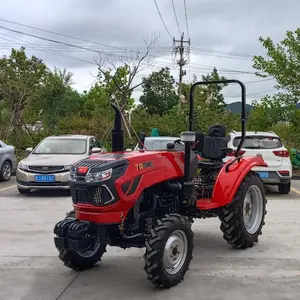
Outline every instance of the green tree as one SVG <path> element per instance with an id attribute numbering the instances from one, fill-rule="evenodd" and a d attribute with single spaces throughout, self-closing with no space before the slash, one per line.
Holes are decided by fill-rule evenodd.
<path id="1" fill-rule="evenodd" d="M 211 109 L 221 109 L 225 107 L 224 97 L 221 90 L 229 84 L 218 84 L 220 85 L 212 84 L 209 85 L 205 85 L 199 86 L 195 89 L 194 94 L 194 102 L 196 107 L 204 103 Z M 206 75 L 201 75 L 201 81 L 211 81 L 226 80 L 226 77 L 219 75 L 217 70 L 215 67 L 212 72 Z M 182 92 L 185 97 L 187 103 L 189 103 L 191 86 L 199 80 L 197 78 L 194 74 L 192 83 L 187 84 L 183 83 Z"/>
<path id="2" fill-rule="evenodd" d="M 71 86 L 72 82 L 72 73 L 70 73 L 65 70 L 60 70 L 56 68 L 53 72 L 49 72 L 44 84 L 41 90 L 40 95 L 39 107 L 40 109 L 40 115 L 44 121 L 45 127 L 51 131 L 56 128 L 59 120 L 61 118 L 72 115 L 78 115 L 81 113 L 81 109 L 83 105 L 82 99 L 78 92 L 74 90 Z"/>
<path id="3" fill-rule="evenodd" d="M 112 111 L 110 105 L 110 100 L 108 92 L 102 84 L 96 83 L 89 91 L 85 91 L 83 95 L 83 109 L 81 113 L 81 115 L 85 117 L 90 117 L 88 118 L 104 115 L 108 115 L 106 114 L 112 115 Z"/>
<path id="4" fill-rule="evenodd" d="M 46 76 L 47 72 L 47 67 L 41 60 L 34 56 L 28 58 L 25 52 L 25 48 L 23 47 L 17 50 L 13 48 L 9 57 L 3 56 L 0 60 L 0 91 L 2 99 L 6 102 L 6 106 L 10 112 L 10 116 L 8 123 L 4 132 L 3 137 L 5 139 L 9 136 L 12 129 L 14 130 L 15 134 L 19 133 L 22 127 L 22 118 L 24 111 L 28 105 L 38 100 L 37 95 Z"/>
<path id="5" fill-rule="evenodd" d="M 283 106 L 286 102 L 287 95 L 283 94 L 276 94 L 278 95 L 270 96 L 268 95 L 264 97 L 258 102 L 257 100 L 252 103 L 253 107 L 248 122 L 248 128 L 251 130 L 260 131 L 265 130 L 269 130 L 273 126 L 280 122 L 288 121 L 290 115 L 294 108 L 288 106 L 284 107 Z"/>
<path id="6" fill-rule="evenodd" d="M 131 72 L 129 66 L 125 64 L 125 65 L 119 67 L 115 69 L 114 73 L 112 69 L 105 70 L 99 67 L 98 82 L 99 86 L 104 89 L 106 93 L 109 98 L 109 101 L 113 100 L 113 98 L 117 101 L 121 108 L 123 107 L 122 111 L 132 109 L 135 99 L 131 98 L 132 93 L 132 89 L 130 87 L 132 81 L 131 76 Z"/>
<path id="7" fill-rule="evenodd" d="M 143 94 L 140 98 L 139 101 L 149 114 L 153 114 L 162 115 L 175 106 L 178 100 L 178 97 L 175 90 L 175 81 L 173 77 L 170 73 L 170 69 L 166 67 L 167 68 L 163 68 L 156 72 L 152 72 L 147 78 L 143 78 L 142 83 L 143 90 Z"/>
<path id="8" fill-rule="evenodd" d="M 272 41 L 270 37 L 264 38 L 260 36 L 259 40 L 267 51 L 267 58 L 260 56 L 254 56 L 254 62 L 253 67 L 258 70 L 264 72 L 264 74 L 256 73 L 262 77 L 272 76 L 276 79 L 277 83 L 276 87 L 287 91 L 290 96 L 286 98 L 286 104 L 296 103 L 300 94 L 300 28 L 299 28 L 293 32 L 291 31 L 287 31 L 285 39 L 276 44 Z"/>

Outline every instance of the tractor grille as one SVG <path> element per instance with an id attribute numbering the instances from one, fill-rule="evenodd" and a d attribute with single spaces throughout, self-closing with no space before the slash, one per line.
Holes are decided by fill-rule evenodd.
<path id="1" fill-rule="evenodd" d="M 49 173 L 60 172 L 64 170 L 64 166 L 28 166 L 28 168 L 30 171 L 42 173 Z"/>
<path id="2" fill-rule="evenodd" d="M 102 185 L 100 186 L 94 187 L 90 187 L 83 189 L 77 189 L 73 186 L 71 186 L 71 190 L 72 200 L 74 204 L 79 203 L 96 205 L 97 206 L 101 206 L 106 205 L 114 201 L 114 198 L 108 187 L 106 185 Z"/>
<path id="3" fill-rule="evenodd" d="M 105 163 L 107 163 L 107 161 L 95 160 L 86 159 L 82 160 L 78 162 L 73 166 L 77 168 L 80 167 L 88 167 L 90 169 L 94 169 L 92 168 L 98 167 Z"/>

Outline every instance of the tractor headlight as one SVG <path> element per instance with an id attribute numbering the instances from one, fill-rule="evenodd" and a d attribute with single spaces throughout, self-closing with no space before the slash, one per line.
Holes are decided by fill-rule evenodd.
<path id="1" fill-rule="evenodd" d="M 89 183 L 97 182 L 107 180 L 111 178 L 112 173 L 112 169 L 110 169 L 100 172 L 92 173 L 88 173 L 85 177 L 85 181 Z"/>

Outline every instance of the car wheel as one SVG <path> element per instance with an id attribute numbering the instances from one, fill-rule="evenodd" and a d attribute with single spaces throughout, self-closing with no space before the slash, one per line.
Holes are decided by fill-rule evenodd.
<path id="1" fill-rule="evenodd" d="M 9 161 L 5 161 L 2 166 L 1 168 L 0 177 L 0 181 L 9 181 L 11 177 L 12 171 L 12 166 L 10 162 Z"/>
<path id="2" fill-rule="evenodd" d="M 291 182 L 284 184 L 280 184 L 278 185 L 278 189 L 280 194 L 289 194 L 290 192 L 291 186 Z"/>

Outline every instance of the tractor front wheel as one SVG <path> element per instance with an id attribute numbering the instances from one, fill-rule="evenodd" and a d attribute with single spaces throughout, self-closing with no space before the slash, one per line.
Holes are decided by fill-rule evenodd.
<path id="1" fill-rule="evenodd" d="M 80 250 L 76 251 L 68 249 L 58 249 L 59 253 L 59 257 L 64 263 L 68 267 L 76 271 L 81 271 L 92 268 L 97 262 L 101 261 L 102 256 L 106 251 L 106 244 L 102 244 L 98 239 L 91 239 L 85 238 L 81 241 Z M 75 218 L 75 211 L 71 210 L 68 214 L 67 212 L 65 219 L 70 218 Z"/>
<path id="2" fill-rule="evenodd" d="M 157 221 L 157 226 L 151 230 L 151 238 L 145 241 L 146 247 L 146 252 L 144 256 L 145 264 L 144 270 L 148 276 L 148 279 L 154 286 L 162 288 L 169 288 L 176 285 L 183 280 L 184 276 L 187 271 L 192 258 L 193 244 L 193 233 L 191 229 L 191 225 L 188 219 L 178 214 L 170 214 Z"/>
<path id="3" fill-rule="evenodd" d="M 97 262 L 101 261 L 101 258 L 106 251 L 106 245 L 101 243 L 96 239 L 94 240 L 87 240 L 82 242 L 82 247 L 79 251 L 75 251 L 68 249 L 62 251 L 58 251 L 60 252 L 59 257 L 64 263 L 68 267 L 76 271 L 81 271 L 92 268 Z"/>
<path id="4" fill-rule="evenodd" d="M 264 220 L 266 212 L 266 201 L 263 183 L 256 173 L 250 171 L 241 184 L 232 202 L 227 206 L 222 208 L 219 217 L 221 221 L 221 226 L 220 228 L 223 233 L 224 238 L 233 248 L 243 249 L 251 247 L 258 242 L 258 238 L 262 233 L 262 228 L 265 223 Z"/>

